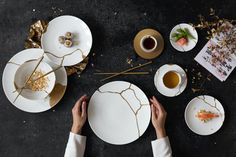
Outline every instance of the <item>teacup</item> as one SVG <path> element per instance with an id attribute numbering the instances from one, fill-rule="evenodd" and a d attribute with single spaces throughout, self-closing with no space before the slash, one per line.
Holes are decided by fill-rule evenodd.
<path id="1" fill-rule="evenodd" d="M 32 60 L 24 63 L 18 68 L 15 74 L 14 82 L 16 89 L 17 92 L 22 96 L 27 99 L 34 100 L 43 99 L 49 95 L 53 89 L 54 88 L 56 79 L 55 74 L 56 73 L 52 72 L 46 76 L 43 78 L 45 78 L 43 82 L 46 82 L 45 88 L 44 88 L 41 90 L 35 90 L 33 87 L 35 84 L 40 84 L 40 80 L 41 82 L 42 80 L 38 79 L 37 83 L 36 81 L 33 82 L 33 79 L 35 79 L 35 80 L 40 77 L 40 76 L 37 76 L 37 78 L 33 78 L 32 77 L 31 75 L 34 70 L 34 69 L 38 63 L 38 60 Z M 36 70 L 35 69 L 36 72 L 41 74 L 41 77 L 42 76 L 47 73 L 53 70 L 51 66 L 48 64 L 44 62 L 40 62 Z M 30 87 L 26 86 L 27 85 L 26 83 L 30 76 L 31 76 L 32 79 L 31 82 Z M 34 85 L 32 84 L 34 83 L 35 83 Z M 22 89 L 23 87 L 23 91 Z"/>
<path id="2" fill-rule="evenodd" d="M 183 77 L 185 77 L 178 72 L 173 70 L 169 70 L 171 71 L 168 71 L 163 75 L 162 80 L 165 87 L 169 89 L 178 89 L 181 85 L 183 81 Z"/>
<path id="3" fill-rule="evenodd" d="M 154 36 L 150 35 L 146 35 L 142 37 L 140 41 L 140 46 L 143 51 L 147 53 L 151 53 L 152 52 L 157 48 L 157 43 L 158 45 L 156 38 Z"/>

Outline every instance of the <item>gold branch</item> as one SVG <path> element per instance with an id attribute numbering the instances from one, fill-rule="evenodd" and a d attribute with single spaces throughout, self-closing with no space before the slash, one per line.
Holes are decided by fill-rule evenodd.
<path id="1" fill-rule="evenodd" d="M 137 69 L 150 64 L 153 62 L 151 61 L 137 66 L 135 67 L 133 67 L 131 68 L 118 73 L 105 78 L 100 81 L 104 81 L 111 78 L 118 76 L 130 71 Z"/>
<path id="2" fill-rule="evenodd" d="M 128 72 L 121 74 L 122 75 L 146 75 L 150 73 L 148 72 Z M 94 73 L 94 75 L 110 75 L 117 74 L 120 72 L 103 72 L 99 73 Z"/>
<path id="3" fill-rule="evenodd" d="M 30 75 L 30 77 L 25 81 L 24 85 L 20 90 L 20 91 L 14 100 L 13 103 L 17 100 L 20 94 L 22 93 L 23 89 L 25 89 L 26 84 L 28 83 L 31 78 L 33 74 L 36 70 L 43 59 L 44 57 L 42 54 L 42 56 L 36 65 L 34 69 Z"/>

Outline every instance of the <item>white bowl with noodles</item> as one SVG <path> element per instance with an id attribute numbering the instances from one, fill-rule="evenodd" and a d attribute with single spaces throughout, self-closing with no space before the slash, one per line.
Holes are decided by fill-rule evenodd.
<path id="1" fill-rule="evenodd" d="M 34 100 L 44 99 L 46 97 L 51 93 L 55 85 L 55 84 L 56 79 L 54 71 L 49 74 L 39 79 L 36 78 L 38 78 L 49 72 L 53 70 L 51 66 L 43 61 L 39 63 L 38 67 L 37 68 L 34 73 L 33 72 L 39 61 L 40 60 L 29 60 L 31 61 L 27 61 L 21 65 L 20 66 L 17 70 L 15 74 L 14 80 L 14 84 L 16 89 L 16 92 L 22 96 L 27 99 Z M 30 80 L 27 82 L 28 78 Z M 33 74 L 31 77 L 32 72 Z"/>

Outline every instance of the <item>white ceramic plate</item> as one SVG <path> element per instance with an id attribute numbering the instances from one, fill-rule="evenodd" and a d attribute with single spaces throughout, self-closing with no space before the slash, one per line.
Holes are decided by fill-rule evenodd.
<path id="1" fill-rule="evenodd" d="M 41 42 L 42 48 L 47 52 L 47 57 L 54 63 L 58 65 L 62 64 L 64 66 L 69 66 L 74 65 L 81 62 L 89 53 L 92 46 L 92 35 L 90 30 L 86 23 L 84 22 L 80 19 L 76 17 L 67 15 L 63 15 L 65 16 L 60 16 L 56 18 L 49 22 L 47 29 L 47 31 L 42 35 Z M 64 36 L 66 32 L 70 32 L 74 35 L 73 41 L 78 44 L 75 44 L 69 48 L 65 47 L 64 45 L 60 44 L 58 40 L 59 36 Z M 64 61 L 63 59 L 64 56 Z"/>
<path id="2" fill-rule="evenodd" d="M 187 75 L 183 69 L 178 65 L 174 64 L 166 64 L 162 66 L 161 66 L 157 71 L 154 77 L 154 83 L 158 91 L 163 95 L 168 97 L 172 97 L 177 96 L 182 93 L 185 89 L 187 85 Z M 183 76 L 182 80 L 182 84 L 176 89 L 170 89 L 166 88 L 162 80 L 163 77 L 165 73 L 169 72 L 167 71 L 175 71 L 177 72 Z"/>
<path id="3" fill-rule="evenodd" d="M 45 99 L 39 100 L 30 100 L 20 96 L 16 99 L 18 93 L 13 91 L 17 90 L 16 89 L 14 83 L 14 78 L 16 71 L 20 65 L 27 61 L 36 59 L 40 58 L 43 54 L 43 50 L 41 49 L 27 49 L 20 52 L 13 56 L 7 64 L 5 68 L 3 73 L 2 80 L 3 89 L 7 97 L 12 104 L 19 109 L 23 111 L 28 112 L 34 113 L 41 112 L 48 110 L 57 104 L 63 96 L 65 92 L 67 84 L 67 75 L 64 67 L 62 67 L 56 71 L 55 72 L 56 78 L 56 82 L 53 90 Z M 46 62 L 54 69 L 59 66 L 52 63 L 47 60 L 42 60 Z"/>
<path id="4" fill-rule="evenodd" d="M 126 144 L 132 142 L 136 140 L 144 133 L 148 126 L 150 121 L 151 114 L 150 107 L 148 99 L 141 89 L 134 85 L 128 82 L 120 81 L 115 81 L 106 84 L 100 87 L 92 96 L 89 103 L 88 110 L 88 120 L 91 127 L 94 132 L 99 138 L 108 143 L 118 145 Z"/>
<path id="5" fill-rule="evenodd" d="M 185 121 L 188 127 L 195 133 L 201 135 L 210 135 L 216 132 L 220 129 L 223 124 L 225 116 L 224 110 L 222 105 L 218 100 L 211 96 L 206 95 L 203 95 L 196 97 L 189 102 L 185 110 Z M 196 117 L 197 112 L 198 112 L 203 109 L 221 115 L 217 118 L 215 118 L 205 123 L 201 121 L 197 118 Z"/>
<path id="6" fill-rule="evenodd" d="M 196 45 L 198 41 L 198 35 L 196 29 L 190 25 L 185 23 L 182 23 L 177 25 L 171 30 L 169 38 L 170 40 L 171 45 L 177 50 L 182 52 L 186 52 L 192 50 Z M 181 28 L 187 28 L 191 34 L 196 38 L 194 39 L 192 39 L 188 40 L 188 44 L 183 46 L 179 46 L 175 41 L 174 42 L 171 36 L 175 31 L 176 33 L 177 28 L 178 29 Z"/>

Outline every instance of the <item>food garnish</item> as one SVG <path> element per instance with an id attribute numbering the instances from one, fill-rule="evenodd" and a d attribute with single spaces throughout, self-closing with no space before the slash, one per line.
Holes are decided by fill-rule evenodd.
<path id="1" fill-rule="evenodd" d="M 214 118 L 220 117 L 219 116 L 219 114 L 214 113 L 210 111 L 202 110 L 200 110 L 197 114 L 196 116 L 200 121 L 207 122 L 213 119 Z"/>
<path id="2" fill-rule="evenodd" d="M 75 44 L 73 40 L 74 35 L 70 32 L 66 32 L 64 36 L 59 36 L 58 40 L 60 44 L 63 44 L 64 46 L 69 48 L 72 47 L 73 44 Z"/>
<path id="3" fill-rule="evenodd" d="M 73 43 L 72 42 L 71 40 L 65 40 L 64 45 L 66 47 L 71 47 Z"/>
<path id="4" fill-rule="evenodd" d="M 36 79 L 44 75 L 45 74 L 41 71 L 35 71 L 32 75 L 28 82 L 27 81 L 27 85 L 26 86 L 33 91 L 40 91 L 45 90 L 48 86 L 48 81 L 49 81 L 48 77 L 45 76 L 39 79 Z"/>
<path id="5" fill-rule="evenodd" d="M 186 45 L 188 42 L 188 40 L 192 39 L 196 39 L 195 38 L 190 32 L 188 29 L 189 28 L 185 28 L 181 29 L 183 28 L 178 28 L 171 36 L 176 43 L 181 46 Z"/>

